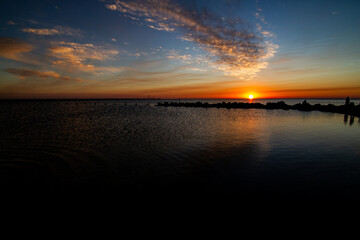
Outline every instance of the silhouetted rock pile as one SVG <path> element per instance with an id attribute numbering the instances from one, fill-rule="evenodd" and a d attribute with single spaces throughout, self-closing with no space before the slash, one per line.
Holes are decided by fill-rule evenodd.
<path id="1" fill-rule="evenodd" d="M 166 102 L 162 103 L 160 102 L 155 106 L 174 107 L 196 107 L 207 108 L 225 108 L 232 109 L 230 108 L 253 109 L 276 109 L 291 110 L 289 109 L 304 111 L 317 111 L 337 113 L 360 117 L 360 104 L 355 106 L 353 102 L 350 103 L 350 99 L 347 97 L 345 104 L 346 105 L 336 106 L 332 104 L 324 105 L 319 104 L 311 105 L 305 100 L 301 103 L 293 105 L 288 105 L 283 101 L 278 102 L 276 103 L 270 102 L 265 105 L 260 103 L 255 103 L 233 102 L 225 102 L 212 104 L 199 102 L 192 103 L 188 102 Z"/>

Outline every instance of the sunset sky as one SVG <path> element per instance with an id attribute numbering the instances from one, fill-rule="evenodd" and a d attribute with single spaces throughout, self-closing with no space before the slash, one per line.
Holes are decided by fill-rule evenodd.
<path id="1" fill-rule="evenodd" d="M 360 0 L 218 0 L 91 0 L 0 0 L 0 98 L 145 98 L 149 96 L 155 98 L 246 98 L 250 93 L 256 98 L 341 98 L 345 97 L 360 98 Z"/>

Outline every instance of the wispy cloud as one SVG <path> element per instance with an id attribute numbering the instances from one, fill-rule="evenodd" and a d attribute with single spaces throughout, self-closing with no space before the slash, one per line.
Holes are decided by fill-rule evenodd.
<path id="1" fill-rule="evenodd" d="M 93 64 L 93 61 L 102 61 L 107 60 L 112 58 L 120 52 L 114 50 L 104 49 L 103 47 L 99 47 L 92 44 L 83 44 L 71 42 L 54 42 L 52 46 L 48 50 L 48 56 L 54 59 L 52 62 L 53 66 L 62 67 L 70 71 L 74 70 L 78 70 L 86 72 L 92 72 L 102 70 Z"/>
<path id="2" fill-rule="evenodd" d="M 106 7 L 111 10 L 115 10 L 113 11 L 117 10 L 117 6 L 114 4 L 107 4 Z"/>
<path id="3" fill-rule="evenodd" d="M 241 77 L 245 76 L 250 77 L 267 66 L 266 60 L 273 56 L 276 51 L 276 45 L 269 40 L 263 40 L 272 35 L 267 31 L 257 32 L 248 28 L 240 18 L 235 18 L 227 19 L 218 17 L 207 9 L 198 11 L 193 9 L 190 9 L 171 0 L 132 0 L 128 1 L 118 0 L 114 0 L 113 4 L 105 6 L 114 11 L 118 11 L 122 13 L 126 16 L 130 16 L 138 18 L 144 18 L 149 27 L 157 30 L 170 31 L 179 30 L 183 35 L 182 39 L 196 43 L 203 49 L 207 51 L 214 61 L 214 67 L 222 71 L 227 75 Z M 266 20 L 258 13 L 257 16 L 263 23 Z"/>
<path id="4" fill-rule="evenodd" d="M 51 78 L 62 80 L 71 81 L 77 81 L 81 82 L 85 81 L 85 80 L 74 78 L 73 78 L 66 76 L 62 76 L 59 74 L 53 71 L 47 71 L 43 72 L 34 70 L 17 68 L 7 68 L 9 69 L 5 69 L 5 71 L 14 75 L 18 76 L 22 79 L 33 77 L 40 78 L 44 79 Z"/>
<path id="5" fill-rule="evenodd" d="M 11 25 L 16 25 L 16 23 L 14 21 L 10 20 L 6 22 L 8 23 L 6 24 Z"/>
<path id="6" fill-rule="evenodd" d="M 6 58 L 9 59 L 21 61 L 24 58 L 23 54 L 27 52 L 30 52 L 33 48 L 33 46 L 27 43 L 17 39 L 13 38 L 0 37 L 0 57 Z"/>
<path id="7" fill-rule="evenodd" d="M 46 36 L 53 35 L 61 35 L 76 36 L 80 36 L 82 31 L 74 29 L 67 27 L 57 26 L 53 28 L 26 28 L 20 29 L 24 32 L 30 33 L 38 35 L 42 35 Z"/>
<path id="8" fill-rule="evenodd" d="M 66 42 L 62 41 L 58 42 L 48 42 L 46 47 L 43 46 L 46 52 L 45 54 L 31 51 L 38 48 L 37 44 L 33 45 L 15 38 L 4 37 L 0 37 L 0 58 L 5 58 L 37 66 L 57 68 L 70 72 L 76 72 L 80 71 L 95 74 L 122 72 L 127 67 L 110 66 L 104 66 L 101 63 L 107 60 L 114 60 L 114 57 L 120 52 L 103 46 L 97 46 L 91 43 L 85 44 L 70 42 Z"/>
<path id="9" fill-rule="evenodd" d="M 162 23 L 157 23 L 158 25 L 158 27 L 154 26 L 149 24 L 148 27 L 149 27 L 156 30 L 162 31 L 166 31 L 170 32 L 175 31 L 175 28 L 173 28 L 166 24 Z"/>
<path id="10" fill-rule="evenodd" d="M 206 64 L 210 63 L 209 59 L 206 58 L 206 57 L 199 55 L 194 55 L 196 56 L 189 54 L 181 54 L 180 51 L 175 50 L 171 50 L 169 51 L 165 51 L 165 52 L 167 59 L 174 60 L 178 60 L 183 63 L 190 65 L 197 64 L 197 65 L 202 64 Z"/>
<path id="11" fill-rule="evenodd" d="M 23 28 L 22 31 L 24 32 L 31 33 L 39 35 L 59 35 L 61 34 L 59 30 L 55 29 L 41 29 L 27 28 Z"/>

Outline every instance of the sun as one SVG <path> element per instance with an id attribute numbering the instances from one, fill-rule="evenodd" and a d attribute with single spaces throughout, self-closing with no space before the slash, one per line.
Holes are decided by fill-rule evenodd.
<path id="1" fill-rule="evenodd" d="M 253 95 L 249 95 L 248 97 L 251 101 L 254 97 Z"/>

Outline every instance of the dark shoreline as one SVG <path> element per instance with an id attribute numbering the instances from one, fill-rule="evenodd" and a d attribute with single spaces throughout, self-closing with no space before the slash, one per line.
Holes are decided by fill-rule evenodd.
<path id="1" fill-rule="evenodd" d="M 354 102 L 348 102 L 344 105 L 338 106 L 331 104 L 326 105 L 316 104 L 312 105 L 308 103 L 304 100 L 304 102 L 293 105 L 288 105 L 283 101 L 278 102 L 274 103 L 269 101 L 266 105 L 259 103 L 255 103 L 233 102 L 225 102 L 212 104 L 199 102 L 189 103 L 191 102 L 166 102 L 162 103 L 160 102 L 155 106 L 172 107 L 180 107 L 211 108 L 244 109 L 277 109 L 288 110 L 311 111 L 320 111 L 325 112 L 338 113 L 353 116 L 360 117 L 360 104 L 355 106 Z"/>

